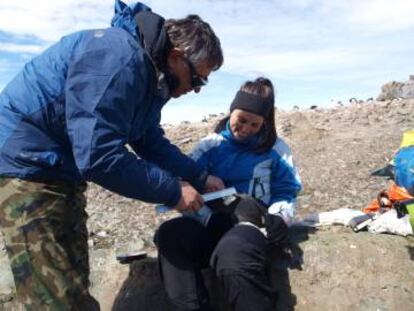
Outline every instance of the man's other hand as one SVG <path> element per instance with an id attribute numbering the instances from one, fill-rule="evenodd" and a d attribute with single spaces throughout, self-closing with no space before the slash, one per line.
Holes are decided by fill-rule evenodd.
<path id="1" fill-rule="evenodd" d="M 212 192 L 221 190 L 225 188 L 224 182 L 218 177 L 213 175 L 208 175 L 205 186 L 205 192 Z"/>
<path id="2" fill-rule="evenodd" d="M 181 188 L 181 192 L 182 194 L 180 200 L 176 206 L 174 207 L 177 211 L 181 212 L 188 211 L 196 211 L 202 207 L 203 203 L 203 199 L 199 193 L 188 183 L 183 181 L 180 181 Z"/>

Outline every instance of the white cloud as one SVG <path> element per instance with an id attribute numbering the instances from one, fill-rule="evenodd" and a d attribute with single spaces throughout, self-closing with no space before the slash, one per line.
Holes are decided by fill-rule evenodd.
<path id="1" fill-rule="evenodd" d="M 166 1 L 145 1 L 156 11 L 167 17 L 182 17 L 190 13 L 197 13 L 210 23 L 220 36 L 226 50 L 240 47 L 269 46 L 277 50 L 286 45 L 295 44 L 294 49 L 304 45 L 315 44 L 317 39 L 323 41 L 348 35 L 358 35 L 364 31 L 374 32 L 414 27 L 414 2 L 403 0 L 350 0 L 346 1 L 332 0 L 296 0 L 287 2 L 275 0 L 246 0 L 242 1 L 224 0 L 197 1 L 170 0 Z M 74 0 L 56 1 L 44 0 L 32 1 L 24 0 L 0 5 L 0 30 L 17 34 L 28 34 L 49 41 L 54 41 L 69 32 L 85 28 L 104 27 L 109 25 L 113 12 L 114 0 Z M 256 55 L 260 55 L 260 50 L 255 50 Z M 124 1 L 130 3 L 134 1 Z"/>
<path id="2" fill-rule="evenodd" d="M 333 0 L 298 0 L 289 2 L 274 0 L 259 1 L 255 0 L 235 1 L 177 1 L 154 2 L 153 5 L 166 16 L 181 16 L 195 11 L 211 24 L 221 39 L 225 56 L 223 71 L 245 75 L 253 70 L 263 72 L 269 75 L 306 78 L 314 75 L 323 76 L 336 74 L 341 75 L 344 71 L 356 71 L 360 68 L 364 69 L 367 65 L 380 66 L 389 58 L 395 57 L 391 46 L 401 49 L 412 50 L 414 43 L 406 38 L 397 39 L 401 31 L 414 29 L 414 2 L 402 0 L 351 0 L 347 1 Z"/>
<path id="3" fill-rule="evenodd" d="M 340 7 L 350 13 L 348 15 L 350 23 L 359 23 L 364 26 L 369 27 L 378 31 L 389 30 L 401 30 L 413 27 L 414 25 L 414 2 L 405 0 L 368 0 L 362 1 L 353 0 L 345 2 L 347 4 Z M 350 8 L 347 11 L 346 8 Z"/>
<path id="4" fill-rule="evenodd" d="M 21 44 L 5 43 L 1 43 L 0 41 L 0 51 L 6 52 L 23 53 L 37 53 L 35 54 L 42 52 L 45 47 L 44 47 L 37 45 Z"/>
<path id="5" fill-rule="evenodd" d="M 355 89 L 368 84 L 366 80 L 388 81 L 397 73 L 404 76 L 414 65 L 414 60 L 408 56 L 414 53 L 414 1 L 400 0 L 299 0 L 284 1 L 276 0 L 173 0 L 158 1 L 145 1 L 156 12 L 166 17 L 182 17 L 191 13 L 198 14 L 211 25 L 220 38 L 225 56 L 225 63 L 219 74 L 228 74 L 245 78 L 260 74 L 292 83 L 317 81 L 336 82 L 340 89 L 340 83 L 345 81 L 351 83 L 354 78 Z M 81 29 L 109 26 L 114 10 L 114 0 L 69 0 L 61 1 L 45 0 L 31 1 L 25 0 L 0 4 L 0 31 L 13 34 L 30 36 L 46 41 L 48 45 L 68 33 Z M 18 45 L 14 42 L 1 42 L 0 50 L 12 52 L 29 53 L 40 51 L 43 47 L 30 44 Z M 210 85 L 212 93 L 216 89 Z M 327 92 L 322 87 L 319 92 Z"/>
<path id="6" fill-rule="evenodd" d="M 0 5 L 0 30 L 11 33 L 18 34 L 32 35 L 40 39 L 48 41 L 56 41 L 63 35 L 69 32 L 85 28 L 100 27 L 109 25 L 110 19 L 113 14 L 113 1 L 108 0 L 104 1 L 90 0 L 86 1 L 76 0 L 55 1 L 45 0 L 30 1 L 29 0 L 10 2 Z"/>

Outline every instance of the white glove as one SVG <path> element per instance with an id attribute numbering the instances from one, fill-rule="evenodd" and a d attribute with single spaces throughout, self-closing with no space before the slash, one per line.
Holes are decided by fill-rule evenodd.
<path id="1" fill-rule="evenodd" d="M 290 202 L 284 201 L 279 201 L 281 202 L 276 202 L 271 205 L 268 209 L 268 214 L 281 216 L 287 225 L 290 226 L 292 223 L 295 217 L 296 209 L 296 202 L 294 201 Z"/>
<path id="2" fill-rule="evenodd" d="M 394 208 L 383 214 L 382 214 L 368 225 L 368 231 L 372 233 L 390 233 L 405 236 L 409 235 L 413 235 L 413 229 L 411 226 L 409 219 L 409 215 L 406 215 L 400 218 L 397 217 L 397 212 Z"/>
<path id="3" fill-rule="evenodd" d="M 340 225 L 348 226 L 351 219 L 357 216 L 364 215 L 363 211 L 348 209 L 350 208 L 340 208 L 331 211 L 316 213 L 311 214 L 305 217 L 304 220 L 306 222 L 313 223 L 318 226 L 339 224 Z"/>

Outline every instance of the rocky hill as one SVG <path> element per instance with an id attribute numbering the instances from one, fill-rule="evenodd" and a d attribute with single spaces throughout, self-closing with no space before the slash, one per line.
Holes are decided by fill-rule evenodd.
<path id="1" fill-rule="evenodd" d="M 381 94 L 376 99 L 380 101 L 398 99 L 406 99 L 414 97 L 414 75 L 410 75 L 408 81 L 404 82 L 392 81 L 387 83 L 383 85 L 381 89 Z"/>
<path id="2" fill-rule="evenodd" d="M 305 188 L 298 198 L 298 218 L 313 212 L 327 211 L 343 207 L 358 209 L 365 207 L 381 190 L 387 187 L 387 181 L 381 178 L 370 177 L 370 172 L 385 165 L 398 147 L 403 132 L 414 127 L 414 99 L 396 99 L 374 102 L 360 102 L 334 108 L 285 111 L 277 111 L 276 121 L 278 132 L 290 145 Z M 414 241 L 412 237 L 407 238 L 388 235 L 357 234 L 346 228 L 338 227 L 326 227 L 314 232 L 302 231 L 292 235 L 293 248 L 275 262 L 273 272 L 280 294 L 278 310 L 414 310 Z M 95 185 L 90 185 L 88 192 L 88 204 L 92 275 L 92 291 L 101 302 L 102 310 L 166 310 L 167 306 L 156 269 L 155 259 L 151 258 L 130 266 L 118 264 L 115 259 L 116 252 L 127 249 L 135 250 L 144 249 L 153 257 L 157 256 L 151 237 L 161 222 L 176 215 L 172 213 L 156 216 L 153 205 L 120 197 Z M 187 153 L 197 141 L 208 133 L 220 116 L 212 117 L 205 122 L 195 123 L 184 123 L 174 127 L 166 126 L 167 136 Z M 13 310 L 13 289 L 4 249 L 0 242 L 0 309 Z"/>

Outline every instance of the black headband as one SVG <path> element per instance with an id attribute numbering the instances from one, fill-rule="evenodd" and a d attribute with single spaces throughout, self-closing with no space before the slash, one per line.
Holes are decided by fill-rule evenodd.
<path id="1" fill-rule="evenodd" d="M 252 113 L 257 114 L 266 118 L 273 107 L 273 102 L 268 98 L 263 98 L 257 95 L 252 94 L 241 91 L 238 91 L 230 107 L 231 113 L 235 109 L 245 110 Z"/>

